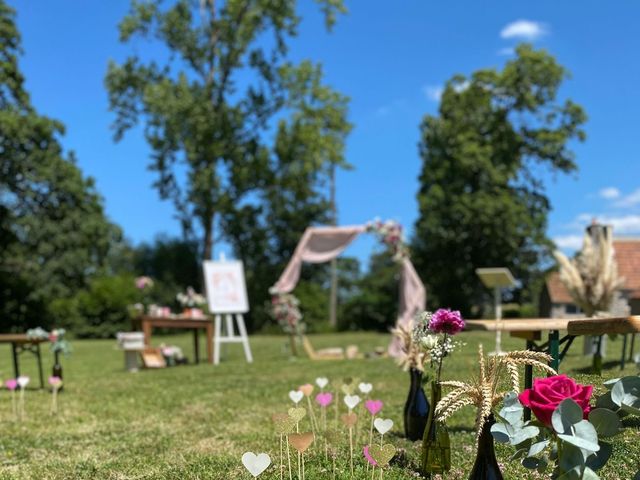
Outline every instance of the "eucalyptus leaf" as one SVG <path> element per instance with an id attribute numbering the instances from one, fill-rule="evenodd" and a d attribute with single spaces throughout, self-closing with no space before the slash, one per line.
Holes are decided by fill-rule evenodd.
<path id="1" fill-rule="evenodd" d="M 622 378 L 613 385 L 611 392 L 611 396 L 612 400 L 616 405 L 620 406 L 624 403 L 632 406 L 640 398 L 640 377 L 636 376 L 628 376 Z"/>
<path id="2" fill-rule="evenodd" d="M 608 437 L 616 435 L 620 431 L 621 423 L 618 415 L 610 410 L 602 408 L 598 408 L 591 410 L 588 416 L 589 421 L 594 427 L 598 435 L 604 437 Z"/>
<path id="3" fill-rule="evenodd" d="M 532 444 L 528 452 L 528 456 L 533 456 L 537 455 L 541 452 L 549 445 L 550 441 L 548 440 L 544 440 Z"/>
<path id="4" fill-rule="evenodd" d="M 500 423 L 496 423 L 491 426 L 491 433 L 495 441 L 502 443 L 510 443 L 510 435 L 505 424 Z"/>
<path id="5" fill-rule="evenodd" d="M 499 417 L 509 424 L 517 427 L 522 426 L 523 422 L 522 419 L 524 408 L 518 399 L 517 394 L 510 392 L 504 397 L 503 406 L 499 413 Z"/>
<path id="6" fill-rule="evenodd" d="M 528 452 L 528 448 L 520 448 L 510 457 L 509 461 L 512 461 L 520 459 L 526 457 Z"/>
<path id="7" fill-rule="evenodd" d="M 510 444 L 515 446 L 535 437 L 539 434 L 539 428 L 534 426 L 526 426 L 526 427 L 516 430 L 514 434 L 510 437 Z"/>
<path id="8" fill-rule="evenodd" d="M 593 425 L 586 420 L 582 420 L 573 426 L 571 434 L 558 434 L 558 438 L 563 440 L 582 449 L 587 450 L 591 452 L 595 452 L 599 450 L 597 433 Z"/>
<path id="9" fill-rule="evenodd" d="M 557 433 L 564 434 L 568 434 L 571 430 L 572 426 L 582 420 L 584 414 L 582 408 L 573 400 L 568 398 L 563 400 L 554 411 L 552 415 L 552 426 Z"/>
<path id="10" fill-rule="evenodd" d="M 600 450 L 589 455 L 586 461 L 586 465 L 593 470 L 597 470 L 603 467 L 606 463 L 610 457 L 612 453 L 612 445 L 605 442 L 600 442 Z"/>
<path id="11" fill-rule="evenodd" d="M 623 403 L 621 406 L 621 410 L 626 413 L 638 416 L 640 416 L 640 400 L 636 401 L 631 404 Z"/>
<path id="12" fill-rule="evenodd" d="M 582 480 L 599 480 L 600 477 L 590 468 L 589 467 L 585 467 L 585 468 L 582 475 Z"/>
<path id="13" fill-rule="evenodd" d="M 582 476 L 582 467 L 577 467 L 565 472 L 557 477 L 556 480 L 580 480 Z"/>
<path id="14" fill-rule="evenodd" d="M 609 391 L 599 397 L 596 402 L 596 408 L 604 408 L 615 411 L 619 408 L 619 405 L 613 402 L 610 391 Z"/>
<path id="15" fill-rule="evenodd" d="M 538 472 L 542 474 L 546 471 L 550 464 L 549 459 L 546 455 L 544 455 L 539 458 L 539 463 L 537 469 Z"/>
<path id="16" fill-rule="evenodd" d="M 574 468 L 579 467 L 581 468 L 585 463 L 585 457 L 583 453 L 580 448 L 571 444 L 564 444 L 560 451 L 560 456 L 558 462 L 559 467 L 563 471 L 568 471 Z"/>
<path id="17" fill-rule="evenodd" d="M 537 469 L 539 464 L 539 459 L 535 457 L 529 457 L 531 456 L 524 458 L 521 463 L 525 468 L 530 469 Z"/>
<path id="18" fill-rule="evenodd" d="M 621 378 L 614 378 L 616 379 L 611 379 L 603 382 L 603 386 L 608 390 L 610 391 L 613 387 Z"/>

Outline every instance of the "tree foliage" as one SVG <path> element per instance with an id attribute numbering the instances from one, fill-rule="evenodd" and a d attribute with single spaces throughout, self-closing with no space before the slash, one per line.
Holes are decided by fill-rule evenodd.
<path id="1" fill-rule="evenodd" d="M 334 167 L 351 168 L 344 158 L 344 141 L 353 126 L 347 121 L 348 99 L 322 83 L 321 67 L 305 60 L 299 66 L 287 65 L 280 70 L 286 86 L 286 94 L 283 100 L 288 114 L 278 122 L 274 144 L 269 152 L 267 168 L 268 174 L 267 181 L 257 194 L 258 202 L 248 202 L 222 217 L 222 223 L 237 256 L 244 259 L 250 298 L 254 307 L 250 319 L 252 327 L 259 326 L 268 321 L 266 309 L 260 309 L 270 298 L 268 291 L 285 267 L 304 231 L 309 225 L 326 224 L 329 220 L 329 204 L 326 193 L 329 170 Z M 321 285 L 325 280 L 326 271 L 321 265 L 303 268 L 302 281 L 313 281 Z M 311 295 L 317 295 L 313 302 L 317 306 L 327 300 L 325 288 L 302 287 L 306 293 L 306 305 L 311 304 Z"/>
<path id="2" fill-rule="evenodd" d="M 423 161 L 418 195 L 419 211 L 413 243 L 413 257 L 427 285 L 431 304 L 459 308 L 469 313 L 473 304 L 478 304 L 484 291 L 475 274 L 475 267 L 507 266 L 524 285 L 531 284 L 541 261 L 549 255 L 551 245 L 545 234 L 550 205 L 543 186 L 541 173 L 544 168 L 552 172 L 571 173 L 577 168 L 570 145 L 573 140 L 585 140 L 582 124 L 587 120 L 583 109 L 572 101 L 559 99 L 559 89 L 568 72 L 548 53 L 525 44 L 518 47 L 516 58 L 507 62 L 501 71 L 486 69 L 477 71 L 468 78 L 456 75 L 446 84 L 437 116 L 426 115 L 421 125 L 420 155 Z"/>
<path id="3" fill-rule="evenodd" d="M 152 151 L 150 168 L 157 172 L 156 186 L 162 198 L 173 200 L 185 233 L 192 235 L 197 228 L 202 234 L 202 255 L 211 259 L 216 227 L 222 217 L 232 215 L 251 193 L 269 182 L 269 149 L 264 144 L 263 137 L 270 120 L 284 105 L 283 93 L 290 79 L 286 65 L 287 42 L 296 35 L 300 19 L 296 12 L 297 2 L 293 0 L 228 0 L 224 2 L 179 0 L 168 6 L 161 0 L 142 1 L 132 0 L 130 13 L 120 23 L 120 39 L 126 43 L 136 36 L 158 40 L 167 50 L 167 59 L 162 64 L 133 55 L 122 64 L 110 63 L 106 79 L 111 108 L 116 113 L 115 130 L 116 139 L 142 119 L 145 123 L 144 132 Z M 345 11 L 341 0 L 316 0 L 325 14 L 328 27 L 334 24 L 336 14 Z"/>
<path id="4" fill-rule="evenodd" d="M 106 220 L 101 197 L 97 193 L 93 180 L 84 176 L 76 165 L 73 153 L 65 154 L 59 140 L 65 129 L 60 122 L 39 114 L 31 104 L 18 63 L 20 53 L 20 36 L 15 24 L 15 13 L 4 1 L 0 0 L 0 310 L 3 328 L 24 329 L 27 325 L 46 324 L 51 318 L 49 308 L 51 299 L 68 296 L 76 289 L 83 287 L 91 276 L 104 267 L 111 244 L 119 239 L 120 231 Z"/>

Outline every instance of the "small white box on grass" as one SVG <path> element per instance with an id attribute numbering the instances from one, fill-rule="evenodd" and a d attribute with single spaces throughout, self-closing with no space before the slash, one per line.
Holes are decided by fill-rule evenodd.
<path id="1" fill-rule="evenodd" d="M 125 367 L 127 371 L 134 372 L 138 370 L 138 356 L 139 352 L 144 350 L 145 346 L 144 341 L 144 332 L 118 332 L 116 336 L 119 348 L 125 351 Z"/>

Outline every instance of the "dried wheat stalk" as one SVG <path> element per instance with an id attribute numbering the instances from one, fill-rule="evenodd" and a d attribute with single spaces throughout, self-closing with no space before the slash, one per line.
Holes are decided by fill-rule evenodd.
<path id="1" fill-rule="evenodd" d="M 518 367 L 522 365 L 528 365 L 554 375 L 558 373 L 546 364 L 552 358 L 544 352 L 518 351 L 493 356 L 487 359 L 484 354 L 482 345 L 479 345 L 479 377 L 468 383 L 457 381 L 447 381 L 441 382 L 442 386 L 455 388 L 441 399 L 435 407 L 435 411 L 438 421 L 444 422 L 457 411 L 467 405 L 474 405 L 477 409 L 476 421 L 477 441 L 485 421 L 507 393 L 520 390 L 520 379 Z"/>

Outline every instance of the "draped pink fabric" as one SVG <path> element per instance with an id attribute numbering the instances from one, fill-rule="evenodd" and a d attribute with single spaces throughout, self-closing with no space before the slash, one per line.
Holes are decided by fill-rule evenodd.
<path id="1" fill-rule="evenodd" d="M 310 227 L 306 229 L 289 263 L 274 286 L 272 290 L 283 293 L 290 293 L 298 283 L 303 262 L 316 263 L 322 263 L 327 262 L 339 256 L 358 235 L 366 230 L 364 226 L 348 226 L 344 227 Z M 406 257 L 402 262 L 402 269 L 400 281 L 400 291 L 399 314 L 396 324 L 408 324 L 417 312 L 424 310 L 426 303 L 426 290 L 410 260 Z M 399 352 L 399 346 L 394 340 L 389 348 L 389 353 L 395 357 Z"/>

